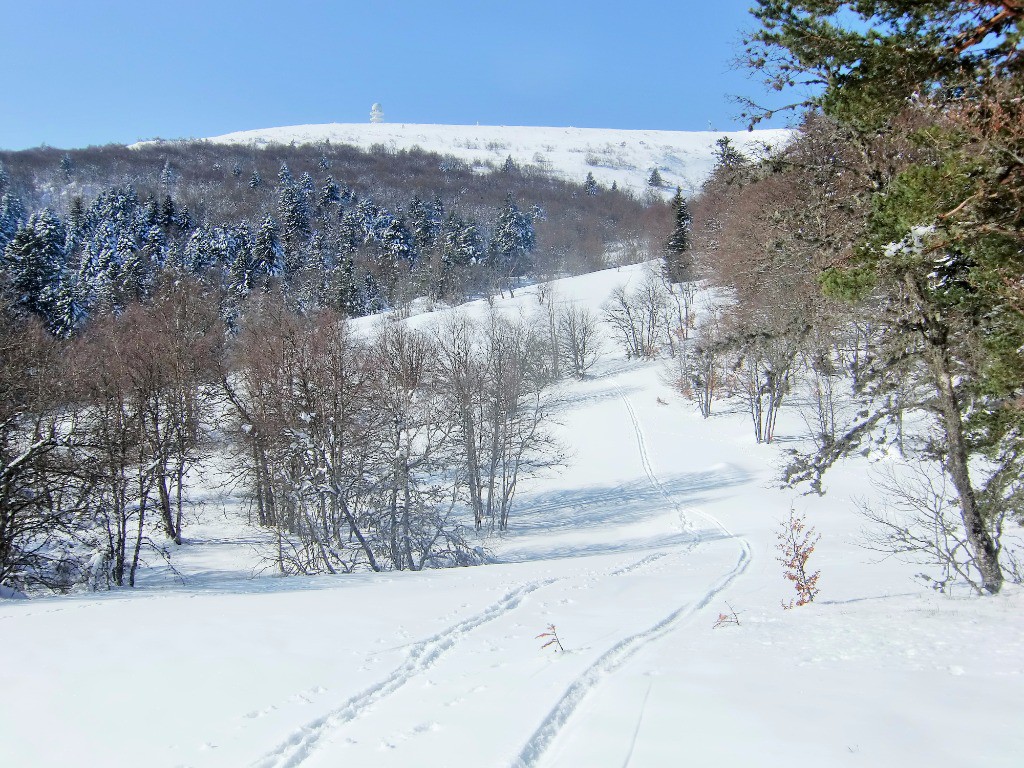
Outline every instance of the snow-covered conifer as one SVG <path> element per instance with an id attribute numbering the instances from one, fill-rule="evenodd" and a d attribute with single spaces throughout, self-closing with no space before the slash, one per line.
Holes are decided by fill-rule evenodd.
<path id="1" fill-rule="evenodd" d="M 280 274 L 284 268 L 283 261 L 283 253 L 279 238 L 277 225 L 274 219 L 268 216 L 262 220 L 253 240 L 252 247 L 252 267 L 254 274 L 270 277 Z"/>
<path id="2" fill-rule="evenodd" d="M 691 248 L 692 215 L 679 187 L 672 201 L 674 217 L 674 227 L 665 247 L 665 275 L 670 282 L 680 282 L 692 280 L 694 261 Z"/>
<path id="3" fill-rule="evenodd" d="M 48 208 L 31 216 L 25 226 L 21 227 L 5 247 L 3 265 L 15 294 L 15 299 L 18 305 L 49 322 L 54 300 L 64 269 L 66 232 L 62 223 Z"/>
<path id="4" fill-rule="evenodd" d="M 0 199 L 0 249 L 13 239 L 18 229 L 24 225 L 27 220 L 27 214 L 21 199 L 7 191 Z"/>

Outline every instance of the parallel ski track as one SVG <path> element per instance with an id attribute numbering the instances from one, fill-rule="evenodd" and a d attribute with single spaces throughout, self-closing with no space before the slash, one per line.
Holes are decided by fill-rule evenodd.
<path id="1" fill-rule="evenodd" d="M 650 458 L 644 434 L 635 410 L 625 393 L 620 390 L 620 396 L 626 408 L 633 425 L 642 466 L 652 486 L 673 506 L 678 508 L 674 500 L 661 483 L 654 471 Z"/>
<path id="2" fill-rule="evenodd" d="M 642 464 L 645 472 L 654 487 L 682 514 L 682 510 L 658 479 L 653 469 L 650 459 L 645 436 L 637 414 L 625 393 L 620 390 L 620 395 L 632 422 L 637 439 L 637 442 Z M 698 514 L 720 531 L 728 538 L 736 538 L 735 534 L 731 531 L 717 518 L 705 512 L 692 508 L 687 508 L 687 512 L 691 514 Z M 751 555 L 749 545 L 745 539 L 739 539 L 748 557 Z"/>
<path id="3" fill-rule="evenodd" d="M 321 740 L 341 726 L 357 718 L 370 707 L 401 688 L 414 677 L 432 667 L 468 633 L 506 614 L 519 606 L 530 593 L 557 582 L 559 577 L 529 583 L 511 591 L 483 611 L 412 645 L 407 659 L 385 679 L 350 698 L 340 706 L 294 732 L 274 749 L 254 763 L 255 768 L 292 768 L 299 765 L 312 755 Z"/>
<path id="4" fill-rule="evenodd" d="M 530 593 L 563 579 L 553 578 L 526 584 L 509 592 L 497 602 L 475 615 L 412 645 L 406 660 L 382 681 L 351 697 L 338 707 L 295 731 L 275 748 L 253 764 L 253 768 L 293 768 L 302 764 L 318 749 L 322 740 L 404 686 L 413 678 L 431 668 L 469 633 L 517 608 Z M 748 567 L 751 557 L 749 545 L 741 539 L 741 553 L 735 565 L 712 585 L 697 602 L 681 606 L 647 629 L 624 639 L 603 654 L 572 683 L 522 749 L 513 765 L 517 768 L 531 768 L 537 765 L 549 746 L 564 728 L 582 700 L 605 677 L 620 667 L 640 649 L 669 633 L 686 618 L 705 607 Z M 654 472 L 642 427 L 634 409 L 627 396 L 620 390 L 620 395 L 632 422 L 643 469 L 653 487 L 677 510 L 682 511 Z M 611 571 L 609 575 L 623 575 L 657 561 L 665 553 L 653 553 L 630 565 Z M 728 536 L 733 536 L 716 518 L 701 512 L 703 516 Z M 696 539 L 691 548 L 701 543 Z"/>
<path id="5" fill-rule="evenodd" d="M 667 556 L 667 552 L 656 552 L 642 558 L 634 563 L 620 567 L 608 573 L 612 576 L 620 576 L 643 568 Z"/>
<path id="6" fill-rule="evenodd" d="M 348 699 L 337 708 L 295 731 L 271 751 L 252 764 L 255 768 L 293 768 L 303 763 L 315 752 L 323 738 L 338 728 L 356 719 L 369 708 L 400 689 L 415 676 L 431 668 L 468 633 L 504 615 L 519 606 L 524 598 L 532 592 L 564 580 L 564 576 L 529 583 L 506 594 L 502 599 L 475 615 L 427 638 L 411 645 L 407 659 L 382 681 Z M 609 576 L 620 576 L 642 569 L 664 557 L 666 553 L 654 553 L 608 572 Z"/>
<path id="7" fill-rule="evenodd" d="M 740 537 L 741 550 L 738 559 L 732 567 L 715 581 L 699 600 L 680 606 L 649 628 L 625 638 L 604 653 L 572 682 L 559 700 L 527 741 L 512 764 L 514 768 L 535 768 L 558 735 L 562 733 L 579 705 L 605 678 L 618 669 L 643 648 L 667 635 L 687 618 L 706 607 L 712 600 L 723 592 L 748 568 L 752 558 L 750 545 Z M 659 481 L 652 467 L 642 427 L 634 409 L 625 394 L 620 391 L 621 397 L 632 421 L 643 468 L 651 482 L 674 507 L 678 507 Z M 734 538 L 733 534 L 716 518 L 703 512 L 698 513 L 729 537 Z"/>

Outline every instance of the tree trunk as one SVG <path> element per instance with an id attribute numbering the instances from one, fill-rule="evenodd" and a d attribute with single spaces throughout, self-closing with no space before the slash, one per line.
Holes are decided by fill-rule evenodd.
<path id="1" fill-rule="evenodd" d="M 919 316 L 928 365 L 931 371 L 938 398 L 941 424 L 944 432 L 946 453 L 944 465 L 957 492 L 962 520 L 974 563 L 981 575 L 983 589 L 990 594 L 998 594 L 1004 582 L 999 560 L 999 550 L 988 530 L 970 478 L 969 465 L 969 450 L 963 432 L 962 412 L 953 382 L 948 345 L 948 330 L 942 321 L 930 316 L 925 310 L 924 298 L 913 276 L 908 274 L 905 279 Z"/>
<path id="2" fill-rule="evenodd" d="M 176 532 L 170 492 L 168 486 L 166 473 L 162 468 L 156 482 L 158 492 L 161 515 L 165 530 L 166 535 L 173 540 L 180 544 Z"/>
<path id="3" fill-rule="evenodd" d="M 176 472 L 176 495 L 175 502 L 176 506 L 175 521 L 175 529 L 174 542 L 178 545 L 182 545 L 182 498 L 185 469 L 184 462 L 179 461 Z"/>
<path id="4" fill-rule="evenodd" d="M 999 554 L 998 549 L 987 528 L 970 479 L 968 449 L 964 438 L 961 412 L 950 374 L 948 356 L 945 350 L 929 345 L 929 359 L 936 381 L 941 411 L 941 420 L 946 439 L 946 451 L 945 466 L 959 497 L 961 515 L 969 545 L 977 567 L 981 574 L 983 589 L 992 595 L 999 592 L 1003 582 L 1003 576 L 998 560 Z"/>

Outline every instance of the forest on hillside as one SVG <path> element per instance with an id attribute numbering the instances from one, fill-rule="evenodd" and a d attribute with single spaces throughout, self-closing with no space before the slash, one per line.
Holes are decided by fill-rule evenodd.
<path id="1" fill-rule="evenodd" d="M 330 308 L 352 317 L 400 305 L 420 296 L 452 301 L 493 290 L 510 289 L 525 276 L 571 274 L 604 266 L 611 249 L 617 259 L 638 260 L 662 237 L 669 211 L 654 195 L 645 200 L 591 183 L 570 184 L 509 160 L 495 168 L 472 168 L 457 159 L 417 150 L 359 149 L 331 144 L 246 148 L 188 141 L 63 151 L 47 148 L 0 153 L 0 267 L 6 304 L 41 319 L 50 332 L 69 337 L 99 313 L 119 311 L 151 295 L 160 275 L 168 271 L 195 276 L 218 291 L 229 322 L 254 290 L 280 289 L 297 308 Z"/>
<path id="2" fill-rule="evenodd" d="M 802 83 L 818 93 L 795 102 L 801 130 L 791 142 L 751 158 L 722 138 L 711 178 L 693 199 L 641 200 L 594 183 L 568 184 L 509 161 L 485 172 L 431 153 L 320 146 L 247 148 L 190 143 L 0 154 L 4 366 L 0 376 L 0 585 L 57 589 L 133 585 L 141 551 L 179 542 L 191 471 L 217 450 L 231 450 L 255 521 L 279 534 L 278 569 L 290 573 L 418 568 L 480 561 L 458 520 L 464 515 L 479 529 L 505 530 L 519 479 L 559 464 L 562 452 L 547 430 L 549 392 L 561 376 L 584 376 L 594 357 L 595 325 L 603 320 L 630 360 L 668 355 L 667 379 L 708 418 L 724 399 L 748 408 L 756 442 L 773 442 L 782 404 L 802 398 L 811 448 L 790 451 L 785 481 L 824 493 L 828 469 L 851 455 L 898 457 L 902 471 L 879 479 L 888 499 L 864 510 L 872 548 L 936 566 L 927 581 L 938 590 L 960 581 L 987 595 L 1024 578 L 1019 532 L 1024 518 L 1024 58 L 1024 8 L 1015 3 L 842 3 L 761 1 L 753 11 L 761 26 L 746 41 L 747 62 L 783 92 Z M 598 317 L 571 303 L 540 302 L 534 317 L 458 320 L 420 332 L 383 324 L 371 335 L 353 332 L 350 318 L 424 298 L 453 302 L 563 275 L 658 256 L 664 260 L 641 284 L 612 292 Z M 712 306 L 694 307 L 699 279 L 716 289 Z M 773 111 L 750 104 L 753 119 Z"/>
<path id="3" fill-rule="evenodd" d="M 133 586 L 141 563 L 181 544 L 193 489 L 211 458 L 229 459 L 252 524 L 273 530 L 279 544 L 274 566 L 283 573 L 408 569 L 479 562 L 464 527 L 505 530 L 519 481 L 559 462 L 562 449 L 548 435 L 548 391 L 561 376 L 582 375 L 594 361 L 594 316 L 572 305 L 539 307 L 535 317 L 513 319 L 492 315 L 483 323 L 457 318 L 427 334 L 384 322 L 371 333 L 354 330 L 350 319 L 388 309 L 401 318 L 415 299 L 450 303 L 516 289 L 521 283 L 647 259 L 661 250 L 672 211 L 658 196 L 643 200 L 585 179 L 573 185 L 510 161 L 482 170 L 436 154 L 326 145 L 248 149 L 194 141 L 65 151 L 44 148 L 0 155 L 0 352 L 0 587 L 22 591 Z"/>
<path id="4" fill-rule="evenodd" d="M 864 510 L 872 547 L 887 555 L 922 559 L 940 568 L 931 583 L 940 590 L 964 580 L 981 593 L 997 594 L 1005 580 L 1023 580 L 1018 539 L 1015 554 L 1007 532 L 1024 521 L 1024 68 L 1024 4 L 1013 2 L 840 2 L 760 0 L 752 10 L 759 26 L 745 39 L 745 61 L 776 89 L 795 98 L 787 109 L 801 120 L 799 135 L 785 147 L 760 160 L 733 151 L 719 166 L 692 204 L 693 244 L 706 276 L 735 300 L 716 315 L 705 315 L 694 357 L 702 400 L 710 407 L 712 390 L 737 371 L 745 372 L 758 439 L 770 440 L 778 405 L 793 389 L 798 371 L 806 373 L 814 409 L 814 450 L 792 454 L 787 480 L 822 492 L 828 469 L 852 454 L 899 456 L 912 475 L 879 479 L 889 501 Z M 755 122 L 780 111 L 748 102 L 748 116 Z"/>

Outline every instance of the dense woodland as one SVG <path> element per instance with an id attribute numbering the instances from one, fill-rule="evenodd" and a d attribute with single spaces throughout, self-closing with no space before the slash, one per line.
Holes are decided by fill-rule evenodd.
<path id="1" fill-rule="evenodd" d="M 805 393 L 815 450 L 793 454 L 788 480 L 821 491 L 827 469 L 850 454 L 902 455 L 910 471 L 875 478 L 890 499 L 884 506 L 863 509 L 873 547 L 882 552 L 930 561 L 933 587 L 964 579 L 982 593 L 997 593 L 1006 578 L 1021 580 L 1019 534 L 1009 535 L 1024 516 L 1024 58 L 1024 4 L 1017 2 L 791 2 L 760 0 L 752 11 L 761 26 L 746 39 L 746 62 L 781 92 L 797 98 L 790 108 L 801 120 L 798 138 L 766 159 L 723 151 L 713 177 L 691 204 L 693 245 L 704 273 L 734 300 L 698 318 L 698 339 L 681 381 L 708 412 L 717 393 L 728 387 L 748 400 L 757 440 L 771 440 L 780 403 Z M 752 120 L 772 115 L 773 109 L 749 103 Z"/>
<path id="2" fill-rule="evenodd" d="M 562 460 L 546 428 L 548 391 L 561 375 L 582 375 L 594 359 L 594 317 L 570 304 L 517 322 L 495 315 L 482 325 L 459 317 L 427 334 L 387 321 L 369 333 L 352 331 L 351 318 L 390 308 L 402 316 L 414 298 L 448 302 L 515 289 L 519 283 L 648 258 L 666 236 L 671 210 L 656 196 L 642 201 L 587 180 L 572 185 L 509 161 L 496 168 L 473 168 L 437 154 L 330 146 L 244 148 L 186 142 L 64 151 L 45 148 L 0 155 L 0 264 L 2 372 L 0 379 L 0 584 L 16 589 L 132 586 L 141 562 L 163 557 L 183 539 L 183 523 L 199 468 L 214 455 L 229 457 L 255 523 L 277 532 L 275 566 L 283 573 L 408 569 L 477 562 L 483 554 L 466 542 L 466 521 L 491 531 L 507 528 L 518 481 Z"/>
<path id="3" fill-rule="evenodd" d="M 612 244 L 623 254 L 643 252 L 664 225 L 666 209 L 654 196 L 641 202 L 620 191 L 563 182 L 509 160 L 497 168 L 471 168 L 456 159 L 420 151 L 361 150 L 327 145 L 251 149 L 197 142 L 173 142 L 134 147 L 111 146 L 64 152 L 47 148 L 0 154 L 0 233 L 7 303 L 40 318 L 53 333 L 67 338 L 103 312 L 119 312 L 134 302 L 147 300 L 164 271 L 196 276 L 222 294 L 223 313 L 229 322 L 252 292 L 278 288 L 303 312 L 326 307 L 352 317 L 396 306 L 421 296 L 452 301 L 493 290 L 510 289 L 523 276 L 575 273 L 601 267 Z"/>

